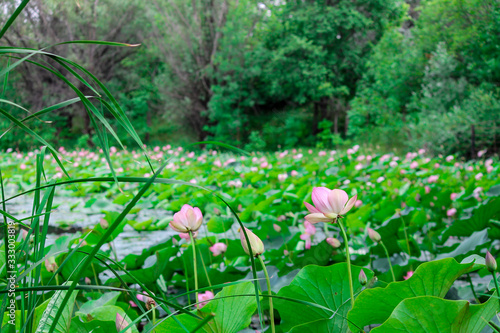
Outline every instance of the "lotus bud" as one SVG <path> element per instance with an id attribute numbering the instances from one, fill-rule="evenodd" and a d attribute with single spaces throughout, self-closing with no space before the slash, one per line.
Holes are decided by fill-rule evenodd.
<path id="1" fill-rule="evenodd" d="M 368 233 L 369 237 L 372 241 L 377 243 L 381 241 L 381 237 L 379 233 L 376 231 L 370 228 L 368 228 Z"/>
<path id="2" fill-rule="evenodd" d="M 56 271 L 58 267 L 55 261 L 55 258 L 53 257 L 51 257 L 47 259 L 46 258 L 45 265 L 48 272 L 52 272 L 52 273 Z"/>
<path id="3" fill-rule="evenodd" d="M 362 269 L 359 274 L 359 283 L 363 286 L 367 284 L 367 278 L 366 274 L 365 274 L 363 269 Z"/>
<path id="4" fill-rule="evenodd" d="M 264 245 L 260 238 L 258 237 L 252 232 L 249 229 L 245 228 L 246 233 L 248 237 L 251 247 L 251 249 L 253 256 L 257 256 L 263 253 L 264 251 Z M 249 255 L 250 255 L 250 253 L 246 239 L 243 231 L 240 227 L 240 235 L 242 246 L 245 252 Z"/>
<path id="5" fill-rule="evenodd" d="M 276 232 L 279 233 L 281 232 L 281 227 L 279 225 L 275 224 L 273 224 L 273 227 Z"/>
<path id="6" fill-rule="evenodd" d="M 495 259 L 488 250 L 485 257 L 486 265 L 487 269 L 491 272 L 495 272 L 497 269 L 497 264 Z"/>
<path id="7" fill-rule="evenodd" d="M 103 229 L 108 229 L 109 227 L 109 223 L 103 218 L 102 217 L 99 223 L 100 225 Z"/>
<path id="8" fill-rule="evenodd" d="M 118 312 L 116 315 L 116 321 L 115 319 L 116 327 L 117 331 L 120 332 L 128 326 L 129 324 Z M 125 332 L 127 333 L 131 332 L 131 329 L 129 329 Z"/>
<path id="9" fill-rule="evenodd" d="M 342 245 L 341 244 L 339 240 L 335 238 L 330 237 L 326 239 L 326 241 L 328 244 L 334 248 L 338 248 Z"/>
<path id="10" fill-rule="evenodd" d="M 137 299 L 145 303 L 148 310 L 152 309 L 152 308 L 157 306 L 157 304 L 155 300 L 149 296 L 148 295 L 138 294 L 137 297 Z"/>

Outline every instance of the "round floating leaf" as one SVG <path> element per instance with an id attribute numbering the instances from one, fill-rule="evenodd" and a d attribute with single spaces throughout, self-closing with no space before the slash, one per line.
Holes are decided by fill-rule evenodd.
<path id="1" fill-rule="evenodd" d="M 312 265 L 304 267 L 297 275 L 289 286 L 284 287 L 279 291 L 278 296 L 314 303 L 324 307 L 323 309 L 280 299 L 274 301 L 282 319 L 282 331 L 293 333 L 300 332 L 328 332 L 335 333 L 348 331 L 346 316 L 351 307 L 347 263 L 339 263 L 328 267 L 323 267 Z M 355 293 L 359 292 L 362 288 L 357 279 L 362 268 L 357 266 L 351 266 Z M 373 272 L 367 269 L 363 269 L 369 280 L 373 277 Z"/>
<path id="2" fill-rule="evenodd" d="M 462 275 L 476 269 L 478 265 L 470 264 L 459 264 L 454 258 L 448 258 L 421 264 L 410 279 L 403 281 L 391 283 L 385 288 L 377 288 L 364 290 L 357 299 L 354 307 L 348 316 L 351 330 L 355 331 L 356 327 L 364 327 L 371 324 L 380 324 L 386 321 L 399 303 L 405 299 L 421 296 L 434 296 L 443 298 L 455 280 Z"/>
<path id="3" fill-rule="evenodd" d="M 382 325 L 372 330 L 373 333 L 438 333 L 479 333 L 493 316 L 498 308 L 498 302 L 496 297 L 492 297 L 485 303 L 477 305 L 472 305 L 467 301 L 462 300 L 458 301 L 445 300 L 434 296 L 422 296 L 403 300 L 394 310 L 389 319 Z"/>

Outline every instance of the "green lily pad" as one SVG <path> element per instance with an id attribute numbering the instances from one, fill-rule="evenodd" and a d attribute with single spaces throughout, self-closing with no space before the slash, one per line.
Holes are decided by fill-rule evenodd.
<path id="1" fill-rule="evenodd" d="M 472 305 L 467 301 L 462 300 L 458 301 L 445 300 L 434 296 L 422 296 L 403 300 L 394 310 L 389 319 L 382 325 L 372 330 L 373 333 L 381 332 L 386 333 L 480 333 L 488 321 L 493 317 L 498 307 L 498 302 L 496 298 L 492 297 L 485 303 L 476 305 Z"/>
<path id="2" fill-rule="evenodd" d="M 275 305 L 281 316 L 282 322 L 281 326 L 284 332 L 294 333 L 299 332 L 348 332 L 348 327 L 346 316 L 351 307 L 347 263 L 339 263 L 328 267 L 323 267 L 312 265 L 304 267 L 297 275 L 289 286 L 284 287 L 278 292 L 278 296 L 295 299 L 320 305 L 326 309 L 319 308 L 282 299 L 275 299 Z M 355 295 L 363 288 L 358 280 L 361 267 L 351 265 Z M 373 272 L 367 269 L 363 269 L 369 280 L 373 277 Z"/>
<path id="3" fill-rule="evenodd" d="M 351 330 L 355 331 L 356 327 L 364 327 L 371 324 L 380 324 L 386 321 L 394 310 L 402 300 L 420 296 L 433 296 L 443 298 L 455 280 L 462 275 L 476 269 L 482 265 L 468 264 L 459 264 L 454 258 L 446 258 L 440 260 L 424 263 L 419 266 L 410 279 L 403 281 L 391 283 L 385 288 L 366 289 L 358 296 L 355 306 L 349 313 L 348 318 L 350 322 Z"/>

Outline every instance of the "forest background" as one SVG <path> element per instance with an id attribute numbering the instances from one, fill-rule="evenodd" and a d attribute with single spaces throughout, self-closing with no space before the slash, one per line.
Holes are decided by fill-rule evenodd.
<path id="1" fill-rule="evenodd" d="M 318 0 L 262 1 L 244 0 L 74 0 L 70 1 L 31 0 L 4 38 L 4 45 L 41 49 L 61 42 L 75 40 L 99 40 L 140 44 L 133 47 L 87 44 L 56 45 L 47 50 L 61 55 L 82 65 L 106 84 L 122 106 L 146 145 L 182 144 L 209 139 L 223 142 L 251 150 L 271 150 L 301 147 L 333 148 L 353 144 L 360 144 L 383 149 L 409 150 L 424 149 L 435 154 L 458 154 L 474 158 L 481 149 L 489 154 L 497 153 L 500 139 L 500 2 L 496 0 Z M 25 63 L 1 79 L 4 87 L 0 97 L 20 104 L 32 113 L 51 105 L 77 97 L 74 91 L 47 71 Z M 65 147 L 95 146 L 97 139 L 88 115 L 81 104 L 75 104 L 28 121 L 28 126 L 36 131 L 43 129 L 44 138 Z M 15 129 L 3 135 L 0 148 L 30 149 L 40 144 L 21 130 Z M 50 67 L 64 74 L 83 92 L 90 90 L 57 63 L 40 57 Z M 19 2 L 15 0 L 4 0 L 0 5 L 0 23 L 4 24 Z M 6 129 L 11 125 L 8 119 L 1 118 L 0 127 Z M 18 115 L 19 111 L 6 105 L 5 109 Z M 10 60 L 2 58 L 0 66 L 4 68 Z M 115 124 L 112 115 L 106 115 L 110 123 Z M 119 135 L 128 144 L 126 135 Z M 53 126 L 44 125 L 50 120 Z"/>

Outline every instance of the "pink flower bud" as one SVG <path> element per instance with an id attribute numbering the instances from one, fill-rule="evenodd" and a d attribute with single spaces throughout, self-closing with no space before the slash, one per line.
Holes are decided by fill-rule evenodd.
<path id="1" fill-rule="evenodd" d="M 341 244 L 339 240 L 335 238 L 330 237 L 326 239 L 326 241 L 328 244 L 334 248 L 338 248 L 342 245 Z"/>
<path id="2" fill-rule="evenodd" d="M 407 273 L 403 278 L 404 280 L 408 280 L 414 273 L 413 271 L 408 271 Z"/>
<path id="3" fill-rule="evenodd" d="M 377 243 L 381 241 L 381 237 L 379 233 L 371 228 L 368 228 L 368 235 L 369 237 L 372 241 Z"/>
<path id="4" fill-rule="evenodd" d="M 486 266 L 489 272 L 495 272 L 497 269 L 497 264 L 495 259 L 491 254 L 488 250 L 485 257 Z"/>
<path id="5" fill-rule="evenodd" d="M 363 269 L 360 270 L 362 271 L 360 271 L 358 279 L 359 279 L 359 283 L 363 286 L 367 284 L 367 278 L 366 274 L 365 274 Z"/>
<path id="6" fill-rule="evenodd" d="M 245 228 L 246 233 L 248 237 L 251 248 L 252 254 L 253 256 L 257 256 L 263 253 L 264 251 L 264 245 L 260 238 L 253 233 L 249 229 Z M 240 237 L 242 246 L 245 252 L 249 255 L 250 255 L 250 253 L 245 235 L 243 231 L 244 230 L 240 228 Z"/>

